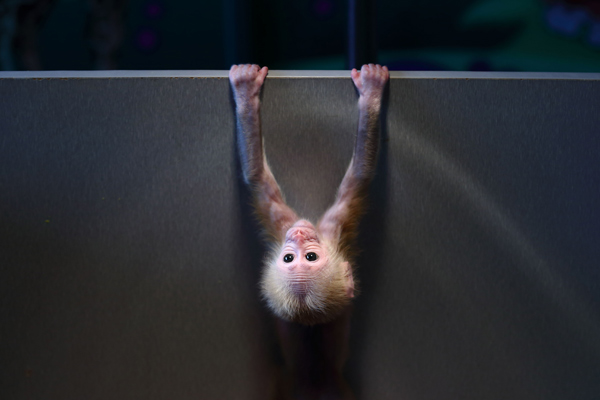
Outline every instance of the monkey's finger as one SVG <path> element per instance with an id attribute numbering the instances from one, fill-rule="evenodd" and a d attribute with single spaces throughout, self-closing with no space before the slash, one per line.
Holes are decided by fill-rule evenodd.
<path id="1" fill-rule="evenodd" d="M 361 73 L 354 68 L 353 70 L 352 68 L 351 75 L 352 79 L 359 92 L 362 90 Z"/>
<path id="2" fill-rule="evenodd" d="M 268 73 L 268 69 L 265 65 L 263 68 L 258 71 L 257 82 L 261 85 L 263 84 L 266 77 Z"/>
<path id="3" fill-rule="evenodd" d="M 252 64 L 247 64 L 246 67 L 245 71 L 247 79 L 251 79 L 255 77 L 257 73 L 257 66 Z"/>
<path id="4" fill-rule="evenodd" d="M 238 66 L 233 64 L 229 72 L 229 79 L 231 83 L 231 84 L 235 84 L 235 82 L 238 76 L 237 69 L 238 71 Z"/>
<path id="5" fill-rule="evenodd" d="M 238 66 L 237 65 L 233 65 L 230 70 L 229 72 L 229 76 L 230 80 L 233 80 L 237 74 L 238 68 Z"/>

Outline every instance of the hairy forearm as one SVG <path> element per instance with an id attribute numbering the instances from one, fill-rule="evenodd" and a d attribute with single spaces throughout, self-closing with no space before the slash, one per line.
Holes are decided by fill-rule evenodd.
<path id="1" fill-rule="evenodd" d="M 378 152 L 381 98 L 376 98 L 368 99 L 361 96 L 359 100 L 359 114 L 358 129 L 352 161 L 351 168 L 352 175 L 361 182 L 356 183 L 368 184 L 374 174 Z"/>
<path id="2" fill-rule="evenodd" d="M 248 98 L 240 96 L 235 96 L 236 104 L 237 130 L 239 153 L 244 179 L 247 184 L 256 184 L 260 179 L 263 173 L 264 167 L 264 159 L 262 138 L 261 134 L 260 107 L 260 102 L 258 96 Z"/>
<path id="3" fill-rule="evenodd" d="M 371 181 L 375 171 L 379 141 L 379 133 L 381 101 L 380 97 L 369 98 L 361 96 L 358 103 L 359 107 L 359 115 L 358 128 L 352 160 L 338 191 L 337 197 L 337 201 L 347 203 L 354 197 L 361 197 Z"/>
<path id="4" fill-rule="evenodd" d="M 268 234 L 279 241 L 283 238 L 284 233 L 297 219 L 295 213 L 286 205 L 279 187 L 266 161 L 261 133 L 260 110 L 260 102 L 258 96 L 252 96 L 248 98 L 236 96 L 236 111 L 239 154 L 245 182 L 249 185 L 254 199 L 254 206 Z"/>
<path id="5" fill-rule="evenodd" d="M 359 100 L 359 114 L 358 129 L 353 156 L 347 171 L 338 190 L 334 206 L 330 208 L 324 217 L 325 222 L 323 229 L 333 230 L 333 227 L 343 226 L 344 221 L 349 222 L 352 216 L 358 217 L 362 208 L 362 202 L 375 171 L 378 150 L 381 100 L 378 98 L 366 100 L 362 96 Z"/>

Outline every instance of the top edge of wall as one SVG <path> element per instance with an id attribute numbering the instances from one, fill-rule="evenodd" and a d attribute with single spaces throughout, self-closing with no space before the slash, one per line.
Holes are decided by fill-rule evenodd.
<path id="1" fill-rule="evenodd" d="M 228 70 L 166 70 L 148 71 L 112 70 L 110 71 L 0 71 L 0 79 L 65 79 L 96 78 L 100 79 L 113 78 L 228 78 Z M 390 71 L 391 78 L 398 79 L 406 78 L 411 79 L 493 79 L 532 80 L 541 79 L 564 80 L 600 80 L 600 73 L 513 72 L 467 72 L 445 71 Z M 346 79 L 350 77 L 350 72 L 343 70 L 331 70 L 327 71 L 315 70 L 269 70 L 269 78 L 342 78 Z"/>

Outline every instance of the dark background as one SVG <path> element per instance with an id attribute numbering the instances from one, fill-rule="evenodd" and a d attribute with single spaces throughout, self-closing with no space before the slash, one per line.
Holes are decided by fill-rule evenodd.
<path id="1" fill-rule="evenodd" d="M 263 249 L 243 196 L 234 143 L 234 117 L 226 71 L 211 73 L 113 73 L 53 74 L 0 72 L 0 398 L 15 399 L 260 399 L 271 398 L 283 363 L 271 319 L 256 289 Z M 360 237 L 359 276 L 362 292 L 355 302 L 345 375 L 358 399 L 482 399 L 597 400 L 600 396 L 600 234 L 598 134 L 599 75 L 555 75 L 393 72 L 390 84 L 379 163 Z M 232 63 L 255 62 L 276 69 L 347 69 L 352 51 L 362 46 L 374 60 L 397 70 L 600 72 L 600 15 L 598 1 L 378 1 L 370 16 L 356 13 L 357 46 L 350 46 L 349 3 L 342 1 L 152 1 L 0 0 L 0 70 L 168 69 L 227 69 Z M 355 89 L 347 75 L 323 78 L 270 73 L 263 95 L 263 126 L 268 157 L 291 206 L 313 219 L 328 206 L 350 158 L 357 114 Z"/>
<path id="2" fill-rule="evenodd" d="M 293 1 L 257 0 L 186 1 L 182 0 L 2 0 L 0 8 L 0 69 L 6 70 L 161 69 L 228 69 L 231 64 L 250 62 L 268 66 L 272 69 L 346 69 L 349 65 L 349 0 L 301 0 Z M 437 0 L 413 1 L 380 0 L 357 12 L 359 39 L 369 38 L 369 60 L 388 65 L 393 70 L 534 71 L 565 72 L 600 72 L 600 3 L 596 0 Z"/>

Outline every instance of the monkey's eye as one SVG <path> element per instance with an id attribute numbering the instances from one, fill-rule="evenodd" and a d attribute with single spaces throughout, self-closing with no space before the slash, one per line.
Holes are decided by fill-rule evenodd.
<path id="1" fill-rule="evenodd" d="M 289 263 L 293 261 L 294 257 L 292 254 L 286 254 L 283 259 L 283 260 L 285 263 Z"/>
<path id="2" fill-rule="evenodd" d="M 308 261 L 316 261 L 318 258 L 317 254 L 313 252 L 310 252 L 305 255 L 307 256 L 305 256 Z"/>

